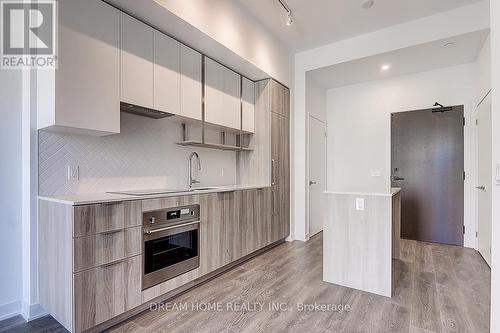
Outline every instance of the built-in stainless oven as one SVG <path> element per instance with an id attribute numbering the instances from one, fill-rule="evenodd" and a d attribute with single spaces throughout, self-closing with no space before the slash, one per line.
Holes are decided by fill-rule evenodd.
<path id="1" fill-rule="evenodd" d="M 143 229 L 144 233 L 143 242 L 143 279 L 142 284 L 143 290 L 179 275 L 199 267 L 199 251 L 200 237 L 199 233 L 200 217 L 199 205 L 190 205 L 143 213 Z"/>

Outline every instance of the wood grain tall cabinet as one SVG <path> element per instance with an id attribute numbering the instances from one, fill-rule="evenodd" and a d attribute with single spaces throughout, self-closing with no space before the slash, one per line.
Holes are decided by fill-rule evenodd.
<path id="1" fill-rule="evenodd" d="M 282 235 L 288 236 L 290 232 L 290 117 L 290 96 L 289 89 L 274 80 L 269 80 L 271 126 L 271 175 L 272 197 L 272 208 L 273 224 L 279 226 L 278 234 L 276 236 L 278 240 Z"/>
<path id="2" fill-rule="evenodd" d="M 251 136 L 245 135 L 243 139 L 245 145 L 253 150 L 249 152 L 239 153 L 237 160 L 238 170 L 238 181 L 242 184 L 259 184 L 268 186 L 271 184 L 269 201 L 270 217 L 270 234 L 266 235 L 272 242 L 290 236 L 290 92 L 288 88 L 271 79 L 267 79 L 255 82 L 255 96 L 254 101 L 255 127 L 254 132 Z"/>

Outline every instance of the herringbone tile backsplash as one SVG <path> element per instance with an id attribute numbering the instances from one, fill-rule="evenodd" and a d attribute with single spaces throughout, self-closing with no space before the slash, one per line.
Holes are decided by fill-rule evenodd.
<path id="1" fill-rule="evenodd" d="M 190 153 L 195 150 L 201 155 L 202 169 L 198 176 L 203 185 L 228 185 L 236 183 L 236 152 L 205 149 L 181 147 L 173 143 L 181 139 L 181 125 L 167 118 L 159 120 L 151 119 L 128 114 L 122 114 L 120 134 L 103 137 L 98 137 L 40 131 L 39 136 L 39 195 L 54 195 L 84 193 L 96 193 L 117 190 L 144 189 L 152 189 L 170 187 L 187 187 L 187 160 Z M 79 181 L 67 181 L 67 165 L 79 168 Z M 215 140 L 218 133 L 209 133 Z"/>

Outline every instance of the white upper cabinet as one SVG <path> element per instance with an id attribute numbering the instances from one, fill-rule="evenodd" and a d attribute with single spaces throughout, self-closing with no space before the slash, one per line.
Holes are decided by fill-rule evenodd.
<path id="1" fill-rule="evenodd" d="M 254 133 L 255 127 L 255 112 L 254 108 L 255 102 L 255 86 L 254 82 L 244 77 L 242 79 L 242 131 L 250 133 Z"/>
<path id="2" fill-rule="evenodd" d="M 41 70 L 37 72 L 38 90 L 38 128 L 80 133 L 94 135 L 106 135 L 120 132 L 120 83 L 120 12 L 99 0 L 80 1 L 76 0 L 59 1 L 59 29 L 58 70 Z"/>
<path id="3" fill-rule="evenodd" d="M 198 120 L 202 120 L 202 55 L 196 51 L 186 46 L 181 44 L 180 49 L 180 113 L 182 116 Z"/>
<path id="4" fill-rule="evenodd" d="M 154 37 L 154 109 L 178 115 L 180 114 L 180 82 L 181 78 L 180 71 L 180 43 L 177 41 L 155 30 Z"/>
<path id="5" fill-rule="evenodd" d="M 136 105 L 150 108 L 154 108 L 153 57 L 154 41 L 153 34 L 153 29 L 139 21 L 123 13 L 121 16 L 121 101 Z"/>
<path id="6" fill-rule="evenodd" d="M 240 96 L 241 92 L 240 85 L 241 76 L 231 70 L 208 58 L 205 58 L 205 121 L 212 124 L 218 125 L 237 130 L 241 129 L 241 103 Z"/>

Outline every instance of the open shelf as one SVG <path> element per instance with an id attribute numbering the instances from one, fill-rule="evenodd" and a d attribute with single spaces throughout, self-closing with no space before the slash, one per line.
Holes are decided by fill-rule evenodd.
<path id="1" fill-rule="evenodd" d="M 242 147 L 240 147 L 229 145 L 210 143 L 204 143 L 200 141 L 197 141 L 190 140 L 186 141 L 182 141 L 176 142 L 177 145 L 184 146 L 190 146 L 206 148 L 222 150 L 237 151 L 253 151 L 253 149 Z"/>

